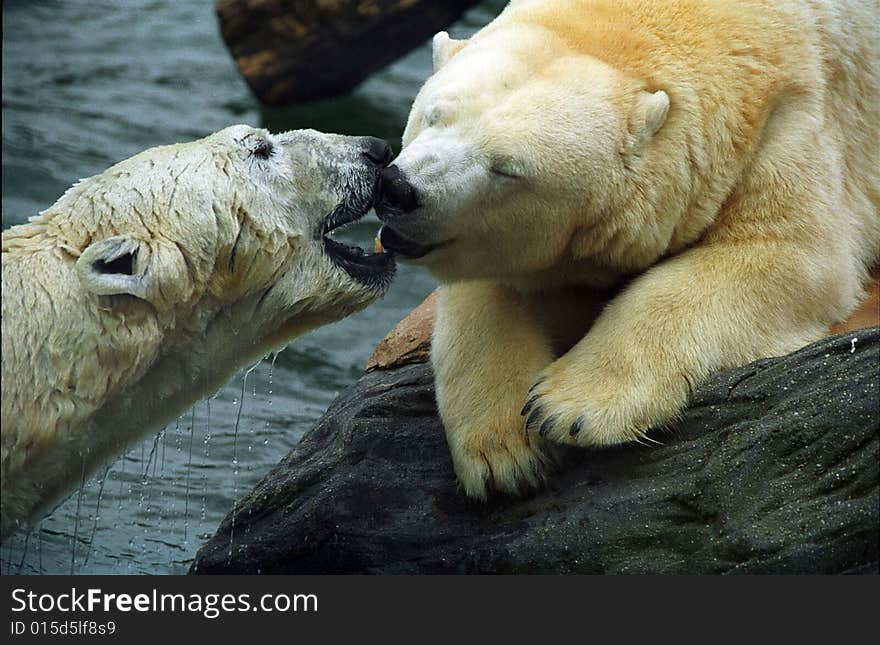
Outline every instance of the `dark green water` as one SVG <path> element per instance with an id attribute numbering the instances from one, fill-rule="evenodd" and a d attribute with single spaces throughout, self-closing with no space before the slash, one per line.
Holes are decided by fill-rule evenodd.
<path id="1" fill-rule="evenodd" d="M 147 147 L 198 138 L 233 123 L 261 125 L 275 131 L 307 127 L 350 134 L 373 134 L 398 145 L 412 98 L 430 71 L 430 51 L 427 43 L 342 98 L 287 109 L 263 110 L 252 97 L 220 40 L 211 1 L 156 0 L 36 2 L 7 0 L 3 7 L 2 184 L 2 227 L 22 222 L 53 203 L 69 185 Z M 17 536 L 3 545 L 0 560 L 1 573 L 185 573 L 196 550 L 237 500 L 298 442 L 340 390 L 355 382 L 376 342 L 433 288 L 433 281 L 419 270 L 403 267 L 388 297 L 368 310 L 298 339 L 281 353 L 234 377 L 221 391 L 112 463 L 104 476 L 89 481 L 30 534 Z M 494 0 L 469 12 L 451 31 L 454 37 L 466 36 L 490 20 L 505 2 Z M 349 228 L 342 237 L 369 245 L 378 225 L 374 219 Z"/>

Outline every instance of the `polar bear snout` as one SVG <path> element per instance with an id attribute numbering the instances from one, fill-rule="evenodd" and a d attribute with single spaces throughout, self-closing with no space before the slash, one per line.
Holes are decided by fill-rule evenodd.
<path id="1" fill-rule="evenodd" d="M 392 161 L 393 153 L 387 142 L 377 137 L 363 137 L 363 154 L 368 160 L 381 167 L 386 167 Z"/>
<path id="2" fill-rule="evenodd" d="M 323 143 L 319 148 L 321 157 L 330 161 L 321 168 L 324 186 L 333 186 L 328 192 L 338 198 L 336 202 L 318 224 L 316 235 L 322 246 L 324 256 L 336 267 L 341 270 L 360 287 L 366 287 L 373 298 L 384 293 L 392 281 L 395 271 L 395 262 L 392 254 L 379 251 L 371 253 L 358 246 L 345 244 L 331 237 L 335 231 L 363 218 L 378 201 L 382 170 L 391 162 L 393 155 L 391 148 L 384 140 L 374 137 L 341 137 L 337 135 L 317 135 Z M 347 170 L 340 172 L 339 166 L 347 166 Z"/>
<path id="3" fill-rule="evenodd" d="M 383 249 L 390 251 L 408 260 L 418 259 L 449 243 L 447 242 L 428 244 L 413 238 L 424 237 L 424 218 L 412 214 L 422 207 L 419 193 L 403 172 L 394 164 L 384 169 L 381 176 L 379 194 L 376 206 L 376 212 L 383 225 L 378 234 L 378 239 Z"/>
<path id="4" fill-rule="evenodd" d="M 420 205 L 418 194 L 415 188 L 400 169 L 395 165 L 391 165 L 382 170 L 377 212 L 381 214 L 405 214 L 417 209 Z"/>

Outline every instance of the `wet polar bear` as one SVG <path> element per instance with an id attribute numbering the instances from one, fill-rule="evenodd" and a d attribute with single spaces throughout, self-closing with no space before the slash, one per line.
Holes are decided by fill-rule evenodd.
<path id="1" fill-rule="evenodd" d="M 219 389 L 238 367 L 252 363 L 301 333 L 365 307 L 383 294 L 394 274 L 394 261 L 388 254 L 368 254 L 325 237 L 332 230 L 363 215 L 372 207 L 381 169 L 390 161 L 391 152 L 382 140 L 296 131 L 274 136 L 263 130 L 236 125 L 196 142 L 150 149 L 74 186 L 43 214 L 2 233 L 2 485 L 0 533 L 4 537 L 35 520 L 100 465 L 152 429 L 156 429 L 200 398 Z"/>
<path id="2" fill-rule="evenodd" d="M 753 1 L 519 0 L 466 43 L 435 36 L 435 72 L 414 100 L 399 158 L 383 174 L 380 239 L 384 246 L 432 271 L 442 282 L 433 344 L 437 399 L 457 475 L 468 495 L 483 499 L 492 488 L 513 494 L 539 484 L 547 473 L 553 445 L 603 446 L 641 440 L 650 428 L 669 424 L 683 408 L 692 389 L 713 371 L 788 352 L 818 338 L 857 305 L 868 270 L 880 253 L 880 64 L 877 1 Z"/>

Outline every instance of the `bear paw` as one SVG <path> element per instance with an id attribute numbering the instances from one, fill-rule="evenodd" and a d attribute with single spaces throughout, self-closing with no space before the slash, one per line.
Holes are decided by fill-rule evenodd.
<path id="1" fill-rule="evenodd" d="M 523 432 L 512 432 L 507 428 L 504 432 L 480 432 L 477 437 L 470 433 L 462 437 L 462 441 L 450 440 L 449 444 L 455 472 L 464 491 L 470 497 L 485 501 L 493 491 L 514 495 L 520 495 L 541 487 L 546 480 L 547 474 L 553 470 L 558 462 L 558 449 L 536 436 L 529 436 Z"/>
<path id="2" fill-rule="evenodd" d="M 591 383 L 589 378 L 584 378 L 586 370 L 573 370 L 551 366 L 535 383 L 529 391 L 521 414 L 525 420 L 527 434 L 558 443 L 582 447 L 608 446 L 632 442 L 659 443 L 646 435 L 652 427 L 662 426 L 674 420 L 681 406 L 674 397 L 654 398 L 645 395 L 643 388 L 628 387 L 626 383 L 613 383 L 606 379 L 599 383 Z"/>

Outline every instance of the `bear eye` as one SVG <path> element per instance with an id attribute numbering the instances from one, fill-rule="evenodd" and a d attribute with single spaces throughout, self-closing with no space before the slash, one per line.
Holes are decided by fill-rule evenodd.
<path id="1" fill-rule="evenodd" d="M 264 139 L 258 143 L 256 147 L 251 152 L 252 156 L 262 159 L 268 159 L 274 153 L 274 147 L 271 141 Z"/>
<path id="2" fill-rule="evenodd" d="M 508 165 L 510 164 L 493 163 L 490 168 L 490 172 L 495 175 L 508 179 L 521 179 L 522 175 Z"/>
<path id="3" fill-rule="evenodd" d="M 521 175 L 515 173 L 501 168 L 492 167 L 490 170 L 495 175 L 510 179 L 520 179 Z"/>
<path id="4" fill-rule="evenodd" d="M 516 159 L 505 154 L 491 155 L 489 160 L 489 171 L 493 174 L 497 176 L 512 180 L 521 179 L 523 176 L 520 166 L 517 162 Z"/>

